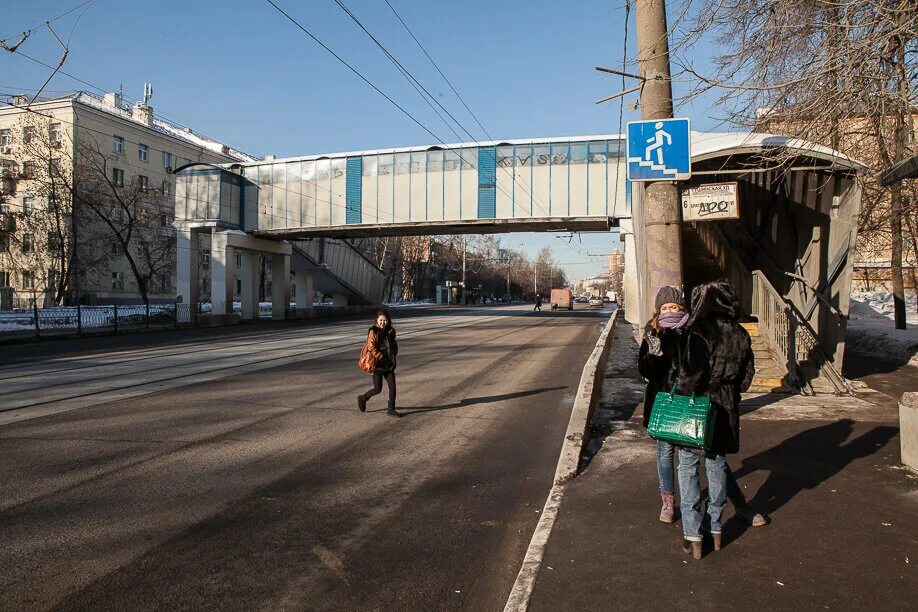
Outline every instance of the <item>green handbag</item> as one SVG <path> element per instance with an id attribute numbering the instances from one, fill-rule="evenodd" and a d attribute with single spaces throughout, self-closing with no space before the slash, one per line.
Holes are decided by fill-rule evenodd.
<path id="1" fill-rule="evenodd" d="M 655 397 L 648 425 L 648 433 L 652 438 L 680 446 L 710 450 L 713 440 L 716 411 L 708 397 L 691 395 L 692 397 L 675 394 L 676 386 L 669 392 L 659 392 Z"/>

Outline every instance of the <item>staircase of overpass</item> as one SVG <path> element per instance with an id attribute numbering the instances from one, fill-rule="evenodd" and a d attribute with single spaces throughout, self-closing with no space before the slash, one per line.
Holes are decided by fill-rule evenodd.
<path id="1" fill-rule="evenodd" d="M 383 296 L 385 278 L 382 271 L 358 249 L 345 240 L 317 238 L 310 240 L 300 240 L 291 242 L 293 259 L 292 266 L 295 269 L 302 267 L 315 272 L 314 279 L 314 289 L 328 295 L 347 295 L 349 304 L 360 305 L 369 305 L 381 303 Z"/>

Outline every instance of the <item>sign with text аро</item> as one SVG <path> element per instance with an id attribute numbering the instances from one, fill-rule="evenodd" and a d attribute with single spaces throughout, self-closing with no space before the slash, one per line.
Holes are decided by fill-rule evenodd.
<path id="1" fill-rule="evenodd" d="M 681 195 L 683 222 L 733 219 L 739 219 L 738 182 L 727 182 L 702 185 L 691 188 L 684 189 Z"/>

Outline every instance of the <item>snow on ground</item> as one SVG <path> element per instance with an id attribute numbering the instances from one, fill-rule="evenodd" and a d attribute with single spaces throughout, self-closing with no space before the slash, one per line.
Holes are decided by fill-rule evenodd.
<path id="1" fill-rule="evenodd" d="M 918 313 L 915 293 L 906 293 L 907 330 L 895 330 L 894 325 L 893 300 L 891 292 L 872 291 L 874 292 L 855 292 L 851 293 L 850 316 L 847 334 L 847 345 L 848 349 L 865 356 L 911 364 L 918 367 Z"/>

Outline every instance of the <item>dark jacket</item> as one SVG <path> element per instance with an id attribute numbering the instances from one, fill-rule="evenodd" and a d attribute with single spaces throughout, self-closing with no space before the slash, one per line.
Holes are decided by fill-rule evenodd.
<path id="1" fill-rule="evenodd" d="M 684 330 L 655 330 L 649 322 L 645 327 L 643 338 L 639 351 L 638 368 L 641 375 L 647 382 L 644 398 L 643 423 L 644 428 L 648 426 L 654 400 L 658 392 L 663 391 L 669 392 L 678 381 L 679 370 L 685 343 L 685 335 Z M 659 341 L 659 350 L 652 350 L 651 345 L 655 343 Z"/>
<path id="2" fill-rule="evenodd" d="M 395 370 L 397 362 L 398 347 L 395 330 L 391 325 L 384 328 L 380 328 L 375 325 L 369 328 L 368 337 L 369 350 L 375 363 L 375 373 L 385 374 Z"/>
<path id="3" fill-rule="evenodd" d="M 748 390 L 755 372 L 754 358 L 749 335 L 738 323 L 738 304 L 731 282 L 721 279 L 697 287 L 692 292 L 692 317 L 689 324 L 679 383 L 679 393 L 685 395 L 693 394 L 707 396 L 716 410 L 715 432 L 711 452 L 721 454 L 739 452 L 739 405 L 742 391 Z M 704 451 L 686 449 L 700 454 Z"/>

